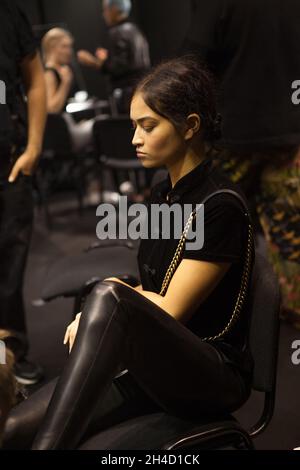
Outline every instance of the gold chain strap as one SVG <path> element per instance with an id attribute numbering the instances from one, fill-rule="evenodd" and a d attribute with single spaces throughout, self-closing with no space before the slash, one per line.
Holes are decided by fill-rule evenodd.
<path id="1" fill-rule="evenodd" d="M 228 333 L 238 318 L 240 314 L 245 301 L 250 279 L 252 258 L 254 245 L 253 230 L 251 223 L 249 221 L 248 228 L 247 247 L 242 277 L 241 280 L 241 284 L 235 305 L 232 315 L 227 324 L 221 332 L 215 336 L 200 338 L 204 341 L 219 339 Z M 174 273 L 176 270 L 182 258 L 186 241 L 187 234 L 197 210 L 195 208 L 190 215 L 177 246 L 175 253 L 164 278 L 160 292 L 160 295 L 164 296 L 166 292 Z"/>

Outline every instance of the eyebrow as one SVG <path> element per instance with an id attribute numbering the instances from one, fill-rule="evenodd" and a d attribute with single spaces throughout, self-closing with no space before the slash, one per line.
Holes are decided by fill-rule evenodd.
<path id="1" fill-rule="evenodd" d="M 141 118 L 140 118 L 135 121 L 135 120 L 131 118 L 132 121 L 135 122 L 142 123 L 146 120 L 150 120 L 157 121 L 157 119 L 151 116 L 145 116 Z"/>

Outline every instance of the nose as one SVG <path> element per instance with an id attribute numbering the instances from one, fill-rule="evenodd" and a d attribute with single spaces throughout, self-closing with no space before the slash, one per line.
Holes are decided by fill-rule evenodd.
<path id="1" fill-rule="evenodd" d="M 135 147 L 143 145 L 143 140 L 141 135 L 137 127 L 135 130 L 134 135 L 132 141 L 133 146 L 135 146 Z"/>

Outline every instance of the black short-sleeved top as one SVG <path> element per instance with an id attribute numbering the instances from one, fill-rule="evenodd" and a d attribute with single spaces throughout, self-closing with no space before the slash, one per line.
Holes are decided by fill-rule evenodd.
<path id="1" fill-rule="evenodd" d="M 10 120 L 12 114 L 19 115 L 20 119 L 24 120 L 26 115 L 21 89 L 21 80 L 20 65 L 23 59 L 37 50 L 37 44 L 32 32 L 30 24 L 23 10 L 23 7 L 13 0 L 1 0 L 0 5 L 0 78 L 6 85 L 6 105 L 0 105 L 1 123 L 2 137 L 17 138 L 13 130 L 13 125 Z M 9 152 L 2 151 L 10 142 L 1 142 L 0 169 L 0 177 L 8 171 L 6 161 L 9 157 Z M 6 135 L 2 130 L 7 129 Z M 18 129 L 22 124 L 18 122 Z"/>
<path id="2" fill-rule="evenodd" d="M 185 326 L 200 337 L 214 336 L 222 331 L 231 317 L 240 287 L 245 255 L 247 244 L 248 224 L 249 220 L 240 201 L 232 195 L 224 194 L 213 197 L 204 206 L 204 243 L 201 249 L 184 251 L 183 258 L 215 262 L 229 262 L 233 264 L 215 289 L 193 315 Z M 194 207 L 199 204 L 210 194 L 220 189 L 230 189 L 236 191 L 244 198 L 239 189 L 232 183 L 215 167 L 210 159 L 206 159 L 189 173 L 180 179 L 172 189 L 170 177 L 156 185 L 152 190 L 149 204 L 190 204 Z M 141 280 L 143 289 L 159 293 L 166 273 L 172 259 L 178 243 L 177 238 L 165 239 L 142 239 L 139 250 L 138 259 Z M 251 357 L 248 350 L 247 337 L 249 318 L 246 304 L 240 317 L 228 335 L 221 340 L 214 341 L 215 345 L 226 354 L 227 359 L 234 362 L 246 372 L 250 372 L 252 367 Z"/>

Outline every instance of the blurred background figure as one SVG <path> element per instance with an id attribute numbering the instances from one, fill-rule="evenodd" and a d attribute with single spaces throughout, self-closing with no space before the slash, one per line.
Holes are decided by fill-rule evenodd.
<path id="1" fill-rule="evenodd" d="M 17 2 L 4 0 L 0 2 L 0 78 L 6 85 L 6 104 L 1 104 L 1 114 L 5 111 L 4 120 L 0 128 L 0 297 L 0 328 L 10 330 L 14 335 L 13 351 L 16 358 L 14 369 L 17 379 L 24 384 L 37 383 L 42 377 L 42 369 L 27 359 L 28 349 L 28 339 L 23 298 L 23 283 L 28 251 L 31 238 L 33 215 L 32 177 L 41 152 L 46 115 L 46 94 L 43 69 L 36 42 L 26 15 Z"/>
<path id="2" fill-rule="evenodd" d="M 8 414 L 10 410 L 16 403 L 17 386 L 13 371 L 14 358 L 12 352 L 6 347 L 4 352 L 5 356 L 5 363 L 0 362 L 0 449 L 2 442 L 2 436 L 5 424 Z M 9 335 L 9 333 L 4 331 L 5 330 L 0 330 L 0 336 L 1 346 L 5 344 L 4 341 Z"/>
<path id="3" fill-rule="evenodd" d="M 110 88 L 109 92 L 112 100 L 112 105 L 114 113 L 129 114 L 129 104 L 134 85 L 139 77 L 150 67 L 150 62 L 149 47 L 146 39 L 136 24 L 129 20 L 129 16 L 131 9 L 131 0 L 103 0 L 103 16 L 106 23 L 109 28 L 109 49 L 98 48 L 94 55 L 85 50 L 79 50 L 77 54 L 78 59 L 81 64 L 98 69 L 109 76 Z"/>
<path id="4" fill-rule="evenodd" d="M 184 51 L 197 53 L 208 65 L 217 78 L 219 91 L 219 111 L 222 116 L 222 137 L 219 150 L 215 153 L 216 161 L 233 180 L 241 185 L 250 202 L 258 234 L 263 232 L 267 239 L 267 250 L 279 275 L 284 296 L 283 314 L 300 328 L 300 128 L 300 107 L 292 103 L 292 84 L 300 75 L 299 45 L 300 41 L 299 17 L 300 13 L 300 3 L 296 0 L 230 0 L 224 3 L 217 0 L 193 0 L 192 22 L 185 42 Z"/>
<path id="5" fill-rule="evenodd" d="M 47 109 L 48 113 L 57 114 L 62 114 L 67 123 L 71 136 L 74 151 L 79 152 L 85 149 L 92 144 L 92 131 L 94 119 L 84 120 L 78 123 L 74 121 L 71 115 L 65 112 L 65 109 L 69 98 L 74 95 L 75 89 L 73 72 L 71 66 L 73 55 L 73 46 L 74 40 L 70 32 L 62 28 L 51 28 L 43 37 L 42 42 L 42 47 L 45 70 L 45 77 L 47 93 Z"/>

